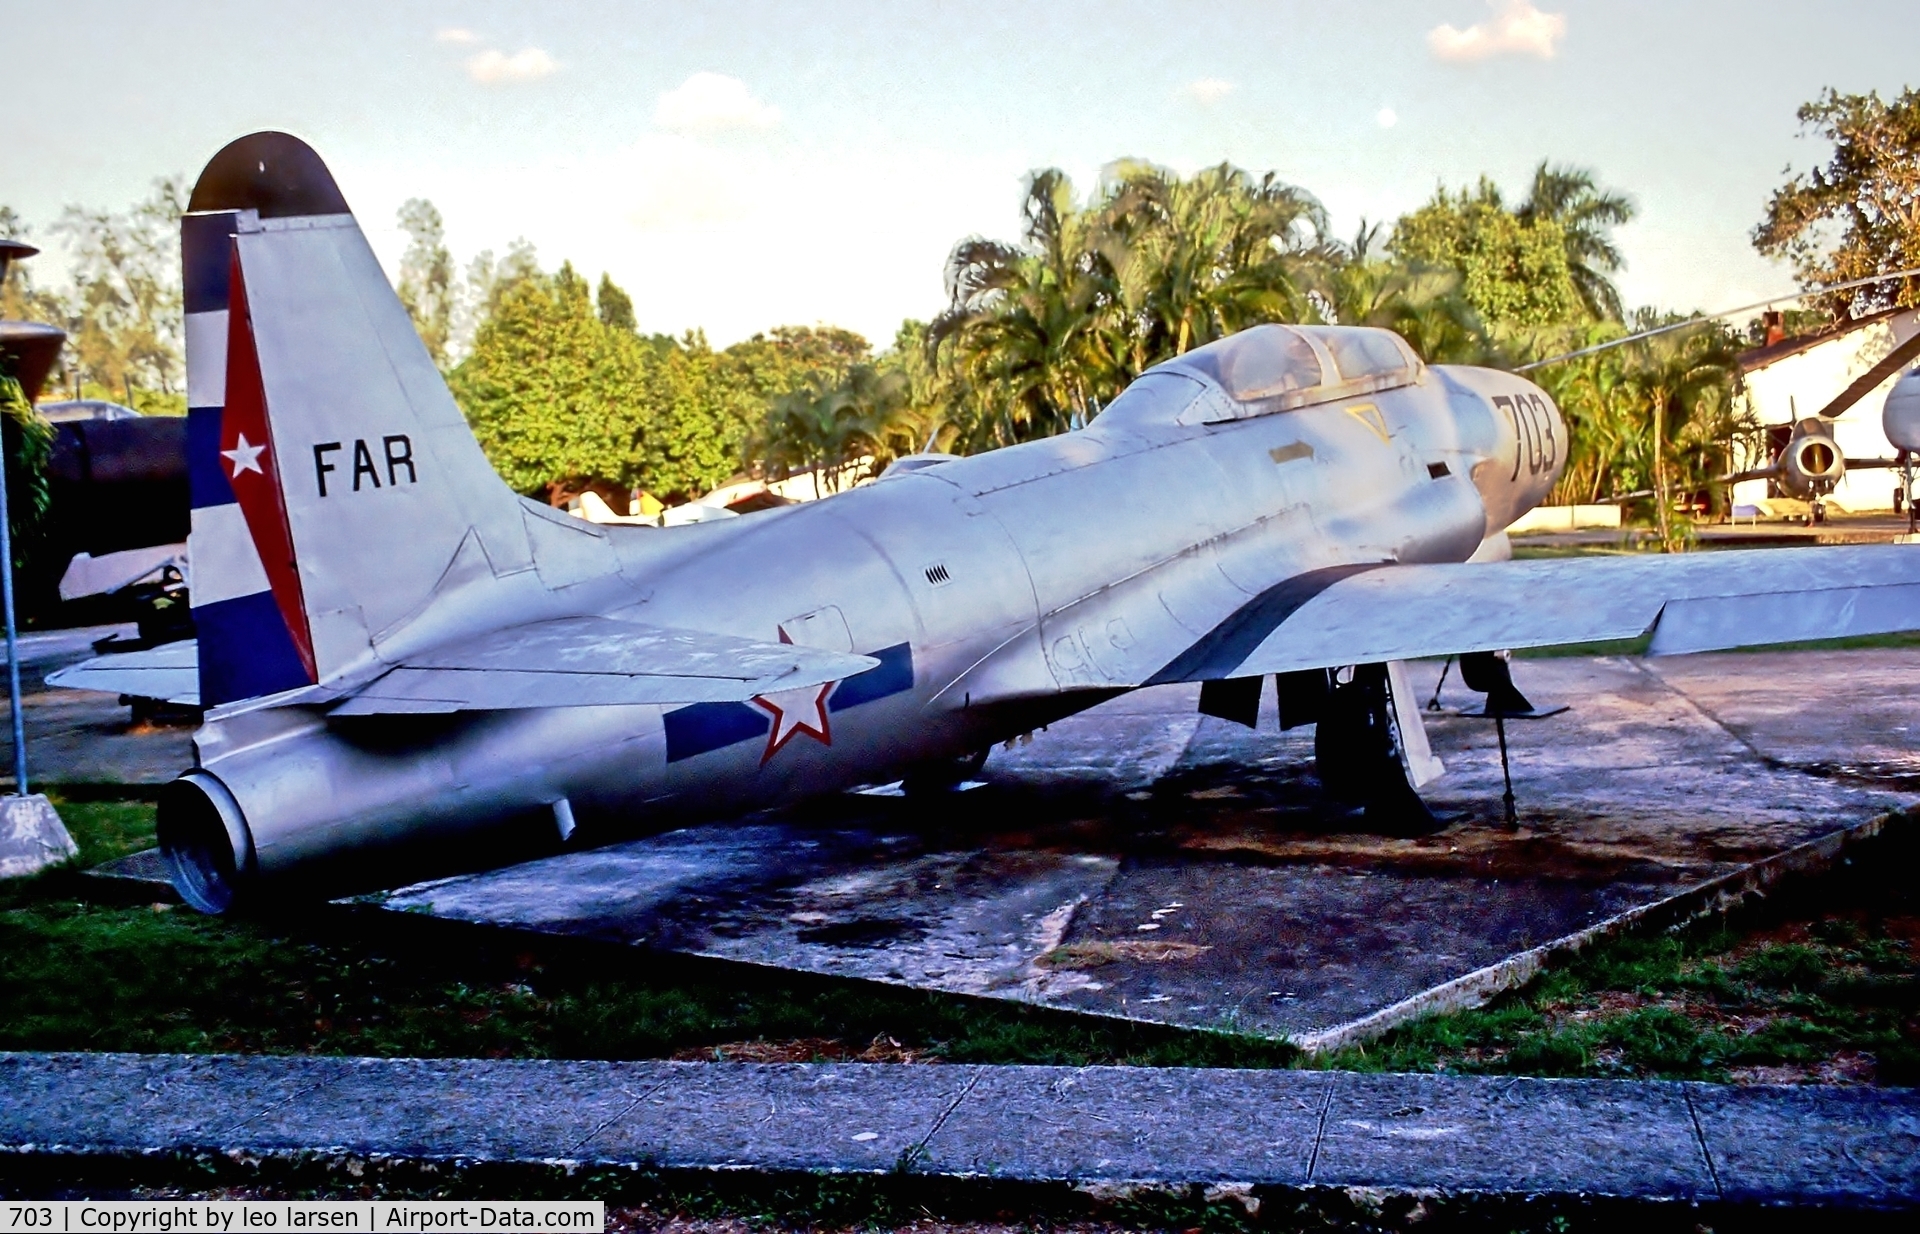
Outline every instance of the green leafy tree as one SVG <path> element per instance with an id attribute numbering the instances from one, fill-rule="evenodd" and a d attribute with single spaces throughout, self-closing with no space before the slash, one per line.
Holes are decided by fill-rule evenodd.
<path id="1" fill-rule="evenodd" d="M 1311 297 L 1321 317 L 1332 324 L 1364 325 L 1391 329 L 1402 335 L 1425 360 L 1434 363 L 1480 364 L 1490 361 L 1494 350 L 1478 315 L 1462 293 L 1463 278 L 1458 271 L 1446 267 L 1413 265 L 1387 258 L 1380 250 L 1379 227 L 1363 223 L 1351 244 L 1332 246 Z"/>
<path id="2" fill-rule="evenodd" d="M 1541 215 L 1524 219 L 1507 208 L 1498 187 L 1483 177 L 1475 188 L 1454 192 L 1441 187 L 1430 202 L 1396 222 L 1389 245 L 1396 256 L 1411 263 L 1456 269 L 1463 276 L 1462 294 L 1475 311 L 1492 326 L 1539 326 L 1570 321 L 1585 310 L 1568 263 L 1566 231 L 1558 221 Z"/>
<path id="3" fill-rule="evenodd" d="M 677 341 L 656 336 L 646 341 L 620 330 L 614 336 L 632 340 L 631 347 L 651 358 L 636 433 L 635 483 L 660 496 L 689 499 L 722 484 L 739 472 L 750 434 L 765 405 L 696 331 Z"/>
<path id="4" fill-rule="evenodd" d="M 1123 162 L 1111 172 L 1095 209 L 1096 243 L 1112 268 L 1123 313 L 1118 323 L 1131 328 L 1134 355 L 1172 356 L 1261 322 L 1299 320 L 1308 315 L 1308 273 L 1326 254 L 1321 243 L 1328 229 L 1322 206 L 1309 194 L 1269 173 L 1259 177 L 1223 162 L 1186 178 L 1144 163 Z"/>
<path id="5" fill-rule="evenodd" d="M 637 322 L 631 297 L 625 291 L 612 281 L 610 275 L 604 273 L 596 291 L 596 307 L 600 321 L 611 328 L 637 333 Z"/>
<path id="6" fill-rule="evenodd" d="M 1608 276 L 1624 269 L 1625 259 L 1611 238 L 1611 228 L 1631 222 L 1637 212 L 1630 196 L 1600 187 L 1591 171 L 1569 167 L 1555 167 L 1543 160 L 1536 168 L 1529 195 L 1514 214 L 1524 224 L 1547 220 L 1560 228 L 1568 274 L 1587 314 L 1598 319 L 1619 321 L 1624 313 L 1618 293 Z"/>
<path id="7" fill-rule="evenodd" d="M 0 362 L 0 448 L 4 449 L 8 503 L 7 516 L 14 568 L 25 571 L 38 548 L 44 541 L 45 522 L 51 506 L 51 491 L 47 469 L 54 438 L 54 428 L 35 411 L 17 377 Z"/>
<path id="8" fill-rule="evenodd" d="M 541 275 L 535 246 L 521 237 L 510 244 L 504 258 L 497 259 L 491 249 L 483 250 L 472 259 L 467 268 L 464 291 L 456 298 L 453 329 L 449 350 L 451 357 L 464 357 L 470 350 L 479 327 L 496 309 L 503 294 L 519 281 Z"/>
<path id="9" fill-rule="evenodd" d="M 179 219 L 186 205 L 186 187 L 182 177 L 158 179 L 148 197 L 122 213 L 68 206 L 51 230 L 67 242 L 73 258 L 75 287 L 65 306 L 69 364 L 83 383 L 110 397 L 141 404 L 135 387 L 162 394 L 161 406 L 142 410 L 184 410 L 180 263 L 178 243 Z"/>
<path id="10" fill-rule="evenodd" d="M 1268 176 L 1259 179 L 1224 163 L 1185 179 L 1145 163 L 1114 164 L 1087 205 L 1078 204 L 1068 177 L 1053 168 L 1033 173 L 1023 201 L 1023 234 L 1017 244 L 972 237 L 955 246 L 948 264 L 949 307 L 927 328 L 927 342 L 952 374 L 954 442 L 976 450 L 1058 432 L 1087 420 L 1148 366 L 1259 321 L 1298 319 L 1306 304 L 1302 257 L 1316 248 L 1324 220 L 1313 198 Z"/>
<path id="11" fill-rule="evenodd" d="M 401 260 L 398 294 L 436 366 L 446 367 L 455 319 L 457 291 L 453 258 L 445 243 L 443 217 L 429 200 L 414 197 L 405 202 L 398 211 L 398 225 L 410 238 Z"/>
<path id="12" fill-rule="evenodd" d="M 1803 175 L 1794 175 L 1774 193 L 1752 238 L 1760 253 L 1790 260 L 1803 287 L 1813 289 L 1920 266 L 1920 91 L 1908 87 L 1889 104 L 1876 93 L 1842 94 L 1830 88 L 1798 110 L 1799 122 L 1833 144 L 1828 161 Z M 1825 297 L 1825 305 L 1835 316 L 1920 304 L 1920 276 L 1908 276 Z"/>
<path id="13" fill-rule="evenodd" d="M 508 484 L 522 492 L 540 492 L 553 504 L 561 504 L 597 479 L 628 485 L 638 479 L 634 445 L 638 407 L 644 387 L 643 354 L 637 345 L 609 345 L 617 338 L 597 319 L 585 280 L 564 264 L 556 274 L 520 276 L 499 290 L 492 310 L 476 332 L 472 354 L 450 374 L 450 384 L 483 449 Z"/>
<path id="14" fill-rule="evenodd" d="M 780 478 L 812 470 L 828 492 L 840 491 L 843 470 L 864 457 L 879 467 L 895 431 L 895 422 L 907 404 L 908 380 L 903 373 L 862 363 L 854 365 L 839 383 L 818 382 L 780 396 L 774 402 L 754 444 L 766 467 Z"/>
<path id="15" fill-rule="evenodd" d="M 1100 333 L 1102 306 L 1113 303 L 1111 270 L 1095 247 L 1094 218 L 1077 207 L 1070 180 L 1056 169 L 1032 175 L 1023 204 L 1023 242 L 1011 244 L 974 237 L 957 244 L 949 259 L 946 276 L 950 305 L 928 326 L 927 341 L 981 397 L 978 406 L 989 413 L 964 430 L 966 449 L 980 449 L 1058 433 L 1087 415 L 1091 401 L 1112 397 L 1122 384 L 1112 348 Z"/>
<path id="16" fill-rule="evenodd" d="M 783 395 L 804 388 L 837 385 L 855 365 L 869 361 L 871 349 L 867 339 L 854 332 L 831 326 L 782 326 L 734 344 L 722 353 L 727 369 L 755 396 L 769 402 Z"/>

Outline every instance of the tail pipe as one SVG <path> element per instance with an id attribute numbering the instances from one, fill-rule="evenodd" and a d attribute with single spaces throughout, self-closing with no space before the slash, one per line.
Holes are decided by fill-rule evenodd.
<path id="1" fill-rule="evenodd" d="M 252 837 L 244 813 L 230 791 L 216 776 L 202 770 L 190 770 L 164 787 L 159 795 L 157 827 L 159 844 L 175 886 L 185 902 L 202 913 L 221 914 L 233 908 L 257 873 L 257 861 Z"/>

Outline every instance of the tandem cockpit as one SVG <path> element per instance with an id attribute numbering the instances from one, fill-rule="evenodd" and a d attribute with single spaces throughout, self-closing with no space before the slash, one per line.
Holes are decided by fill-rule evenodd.
<path id="1" fill-rule="evenodd" d="M 1394 332 L 1372 327 L 1302 326 L 1271 324 L 1254 327 L 1198 348 L 1146 371 L 1096 419 L 1096 423 L 1127 430 L 1171 425 L 1185 427 L 1244 419 L 1409 385 L 1418 381 L 1424 366 L 1417 354 Z"/>

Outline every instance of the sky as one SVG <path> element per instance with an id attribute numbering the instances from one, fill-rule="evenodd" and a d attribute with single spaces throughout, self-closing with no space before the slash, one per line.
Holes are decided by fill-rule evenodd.
<path id="1" fill-rule="evenodd" d="M 1629 264 L 1617 281 L 1628 305 L 1720 310 L 1791 289 L 1789 271 L 1754 254 L 1748 236 L 1785 173 L 1820 161 L 1825 145 L 1800 133 L 1794 111 L 1824 88 L 1891 95 L 1920 82 L 1920 7 L 1911 0 L 1836 0 L 1820 5 L 1704 0 L 1453 0 L 916 2 L 484 3 L 336 0 L 320 5 L 1 0 L 0 203 L 20 211 L 40 239 L 65 204 L 122 209 L 167 173 L 192 177 L 225 142 L 259 128 L 292 131 L 321 152 L 391 273 L 405 244 L 394 214 L 412 196 L 436 203 L 458 262 L 525 237 L 550 269 L 564 259 L 596 281 L 604 271 L 631 293 L 644 331 L 703 329 L 717 346 L 781 324 L 841 324 L 884 346 L 902 319 L 939 312 L 945 255 L 966 235 L 1016 238 L 1022 182 L 1032 169 L 1058 165 L 1085 191 L 1112 160 L 1137 157 L 1187 172 L 1224 160 L 1307 188 L 1325 204 L 1340 236 L 1418 207 L 1436 188 L 1490 176 L 1517 199 L 1541 158 L 1587 168 L 1637 201 L 1640 216 L 1617 235 Z M 51 245 L 38 278 L 58 279 L 62 255 Z"/>

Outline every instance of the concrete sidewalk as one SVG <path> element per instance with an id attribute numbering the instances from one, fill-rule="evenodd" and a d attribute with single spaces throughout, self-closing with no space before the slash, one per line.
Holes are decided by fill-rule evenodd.
<path id="1" fill-rule="evenodd" d="M 329 1155 L 415 1162 L 640 1165 L 662 1170 L 869 1173 L 905 1171 L 933 1179 L 1072 1184 L 1247 1185 L 1257 1189 L 1317 1189 L 1895 1208 L 1920 1207 L 1920 1090 L 1734 1087 L 1684 1083 L 1185 1069 L 363 1059 L 359 1058 L 0 1053 L 0 1157 L 28 1160 L 143 1158 L 168 1151 L 206 1151 L 255 1160 Z"/>

